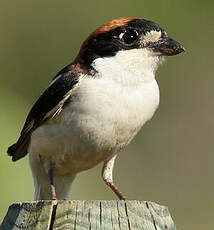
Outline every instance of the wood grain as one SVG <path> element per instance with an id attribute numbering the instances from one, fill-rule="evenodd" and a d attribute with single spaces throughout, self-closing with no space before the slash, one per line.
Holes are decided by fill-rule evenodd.
<path id="1" fill-rule="evenodd" d="M 37 201 L 21 203 L 16 203 L 10 206 L 0 228 L 0 230 L 24 230 L 53 230 L 51 229 L 62 230 L 68 229 L 77 230 L 156 230 L 175 230 L 176 228 L 167 208 L 152 202 L 140 201 L 80 201 L 70 200 L 66 201 Z"/>

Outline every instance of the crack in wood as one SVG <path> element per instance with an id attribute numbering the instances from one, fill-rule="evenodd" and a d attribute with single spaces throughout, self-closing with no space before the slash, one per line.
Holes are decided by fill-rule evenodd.
<path id="1" fill-rule="evenodd" d="M 91 210 L 89 207 L 88 214 L 88 218 L 89 226 L 89 230 L 91 230 L 91 212 L 90 214 Z"/>
<path id="2" fill-rule="evenodd" d="M 112 212 L 111 213 L 111 219 L 112 229 L 114 229 L 113 221 Z"/>
<path id="3" fill-rule="evenodd" d="M 99 202 L 100 216 L 100 227 L 102 224 L 102 206 L 101 202 Z"/>
<path id="4" fill-rule="evenodd" d="M 49 223 L 48 230 L 53 230 L 53 226 L 55 221 L 56 215 L 57 205 L 57 201 L 55 202 L 54 200 L 55 204 L 52 205 L 50 217 Z"/>
<path id="5" fill-rule="evenodd" d="M 74 228 L 74 230 L 76 230 L 77 220 L 77 213 L 78 203 L 76 204 L 75 215 Z"/>
<path id="6" fill-rule="evenodd" d="M 155 220 L 153 215 L 149 207 L 148 201 L 147 203 L 146 201 L 146 206 L 148 209 L 150 214 L 153 221 L 153 223 L 155 230 L 157 230 L 157 228 Z"/>
<path id="7" fill-rule="evenodd" d="M 127 217 L 128 225 L 129 230 L 131 230 L 131 227 L 129 218 L 128 213 L 127 206 L 126 202 L 124 202 L 125 208 L 125 212 Z"/>
<path id="8" fill-rule="evenodd" d="M 119 211 L 118 200 L 117 202 L 117 209 L 118 217 L 118 221 L 119 229 L 121 230 L 120 219 L 120 215 Z"/>

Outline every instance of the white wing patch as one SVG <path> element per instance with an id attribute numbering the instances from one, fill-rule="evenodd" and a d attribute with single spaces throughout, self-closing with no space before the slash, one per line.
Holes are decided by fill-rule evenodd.
<path id="1" fill-rule="evenodd" d="M 30 131 L 33 127 L 35 122 L 34 118 L 31 122 L 30 120 L 30 122 L 27 126 L 22 132 L 22 133 Z"/>
<path id="2" fill-rule="evenodd" d="M 44 120 L 47 119 L 51 119 L 60 114 L 63 108 L 63 107 L 68 99 L 70 98 L 76 89 L 79 85 L 79 83 L 77 83 L 71 90 L 66 93 L 61 101 L 51 110 L 47 113 L 46 114 L 44 118 Z"/>
<path id="3" fill-rule="evenodd" d="M 44 120 L 48 118 L 49 118 L 49 119 L 54 117 L 58 115 L 59 115 L 63 108 L 64 104 L 71 95 L 73 91 L 73 89 L 68 92 L 67 93 L 64 97 L 57 105 L 58 106 L 56 106 L 45 115 Z"/>
<path id="4" fill-rule="evenodd" d="M 57 76 L 54 80 L 53 79 L 49 85 L 49 87 L 57 81 L 62 75 L 61 73 L 59 76 Z"/>

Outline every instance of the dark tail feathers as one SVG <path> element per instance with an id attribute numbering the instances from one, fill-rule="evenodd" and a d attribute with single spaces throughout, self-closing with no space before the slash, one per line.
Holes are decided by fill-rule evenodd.
<path id="1" fill-rule="evenodd" d="M 26 155 L 27 155 L 28 151 L 28 148 L 30 140 L 30 135 L 24 138 L 22 136 L 18 139 L 17 143 L 14 144 L 9 147 L 7 151 L 8 155 L 12 157 L 12 161 L 16 161 L 20 159 Z"/>

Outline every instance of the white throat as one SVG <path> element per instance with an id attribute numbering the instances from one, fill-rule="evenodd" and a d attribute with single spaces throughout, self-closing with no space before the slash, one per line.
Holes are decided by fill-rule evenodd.
<path id="1" fill-rule="evenodd" d="M 100 58 L 95 59 L 92 64 L 102 78 L 106 78 L 110 80 L 110 79 L 121 84 L 130 86 L 138 84 L 142 82 L 146 82 L 154 80 L 157 67 L 160 62 L 160 58 L 154 55 L 150 50 L 146 49 L 130 49 L 132 50 L 119 51 L 116 55 L 112 57 Z"/>

